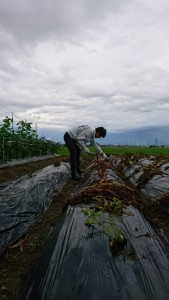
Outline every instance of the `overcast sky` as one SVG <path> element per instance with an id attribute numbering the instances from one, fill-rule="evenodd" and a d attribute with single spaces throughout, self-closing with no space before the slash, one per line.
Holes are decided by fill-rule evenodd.
<path id="1" fill-rule="evenodd" d="M 169 0 L 55 0 L 0 0 L 0 117 L 12 112 L 22 119 L 37 123 L 38 129 L 52 131 L 64 131 L 76 125 L 87 124 L 93 127 L 102 126 L 106 127 L 109 133 L 116 133 L 125 131 L 138 130 L 149 127 L 169 126 Z"/>

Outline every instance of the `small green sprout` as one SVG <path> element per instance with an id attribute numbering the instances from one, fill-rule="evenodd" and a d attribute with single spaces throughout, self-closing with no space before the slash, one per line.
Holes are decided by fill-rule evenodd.
<path id="1" fill-rule="evenodd" d="M 109 244 L 111 249 L 115 248 L 116 246 L 117 245 L 124 242 L 125 241 L 125 237 L 123 231 L 120 229 L 114 224 L 112 215 L 110 215 L 108 220 L 105 221 L 103 217 L 103 211 L 99 210 L 100 211 L 96 211 L 93 209 L 88 207 L 82 209 L 83 214 L 87 217 L 85 221 L 85 225 L 90 226 L 99 226 L 104 234 L 109 238 Z"/>

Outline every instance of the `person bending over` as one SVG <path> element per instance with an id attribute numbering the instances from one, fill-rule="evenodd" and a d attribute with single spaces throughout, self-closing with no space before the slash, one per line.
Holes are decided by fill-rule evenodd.
<path id="1" fill-rule="evenodd" d="M 94 154 L 85 145 L 86 143 L 90 143 L 96 150 L 99 154 L 103 155 L 104 158 L 107 158 L 106 154 L 105 154 L 95 141 L 95 138 L 99 138 L 103 137 L 103 139 L 106 135 L 106 129 L 103 127 L 98 127 L 94 129 L 93 129 L 87 125 L 82 125 L 71 129 L 64 134 L 64 140 L 67 147 L 70 153 L 70 164 L 72 176 L 73 179 L 78 180 L 82 178 L 82 173 L 80 169 L 80 160 L 81 148 L 85 153 Z"/>

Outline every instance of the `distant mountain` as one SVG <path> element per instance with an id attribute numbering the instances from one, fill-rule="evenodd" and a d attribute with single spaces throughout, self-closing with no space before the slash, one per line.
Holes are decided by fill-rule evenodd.
<path id="1" fill-rule="evenodd" d="M 147 146 L 154 145 L 158 146 L 165 145 L 169 145 L 169 124 L 168 126 L 148 127 L 141 128 L 137 129 L 127 130 L 111 133 L 108 134 L 105 142 L 109 144 L 119 144 L 126 145 L 131 146 L 129 145 L 136 146 L 143 146 L 143 145 Z"/>
<path id="2" fill-rule="evenodd" d="M 103 139 L 99 139 L 97 140 L 100 144 L 104 144 L 106 145 L 111 144 L 116 145 L 114 144 L 133 146 L 146 146 L 155 145 L 159 146 L 164 145 L 169 145 L 169 125 L 167 126 L 160 126 L 148 127 L 144 127 L 137 129 L 120 130 L 115 132 L 108 132 L 107 136 Z M 38 129 L 38 136 L 40 137 L 45 135 L 46 139 L 50 139 L 56 142 L 64 143 L 63 139 L 64 131 L 62 131 L 58 130 L 41 128 L 42 129 Z"/>

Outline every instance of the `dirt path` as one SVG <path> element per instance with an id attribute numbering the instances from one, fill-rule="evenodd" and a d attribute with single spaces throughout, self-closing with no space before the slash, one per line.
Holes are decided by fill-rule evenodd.
<path id="1" fill-rule="evenodd" d="M 66 158 L 62 156 L 57 156 L 59 157 L 54 157 L 50 158 L 40 161 L 26 163 L 22 165 L 16 165 L 18 166 L 0 168 L 0 184 L 7 182 L 16 180 L 20 177 L 26 175 L 28 175 L 51 164 L 54 164 L 59 166 L 62 161 L 66 159 Z"/>

